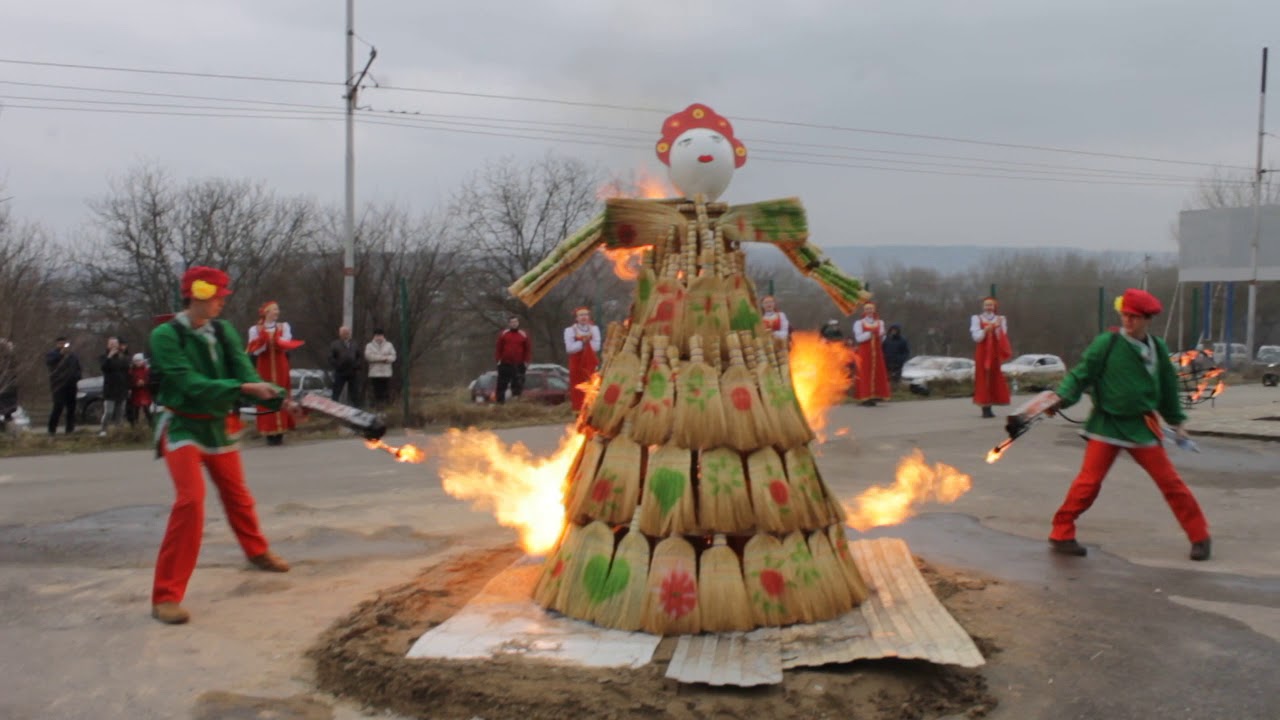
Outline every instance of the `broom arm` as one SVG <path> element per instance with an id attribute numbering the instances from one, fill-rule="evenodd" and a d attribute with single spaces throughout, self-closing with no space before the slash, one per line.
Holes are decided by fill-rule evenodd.
<path id="1" fill-rule="evenodd" d="M 511 294 L 531 306 L 573 270 L 583 264 L 585 257 L 603 243 L 604 213 L 599 213 L 573 234 L 563 240 L 542 261 L 507 288 Z"/>

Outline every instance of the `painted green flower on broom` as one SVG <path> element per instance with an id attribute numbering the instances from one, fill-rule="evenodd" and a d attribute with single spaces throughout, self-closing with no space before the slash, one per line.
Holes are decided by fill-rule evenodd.
<path id="1" fill-rule="evenodd" d="M 744 475 L 740 461 L 735 457 L 731 457 L 720 454 L 708 454 L 704 456 L 702 481 L 710 488 L 710 494 L 714 496 L 729 494 L 745 486 Z"/>
<path id="2" fill-rule="evenodd" d="M 718 382 L 711 382 L 705 373 L 693 372 L 685 375 L 681 396 L 686 405 L 705 412 L 708 408 L 708 403 L 714 401 L 720 392 Z"/>
<path id="3" fill-rule="evenodd" d="M 822 575 L 817 569 L 811 553 L 803 542 L 795 543 L 795 548 L 789 557 L 793 565 L 795 577 L 801 585 L 807 587 L 812 586 Z"/>

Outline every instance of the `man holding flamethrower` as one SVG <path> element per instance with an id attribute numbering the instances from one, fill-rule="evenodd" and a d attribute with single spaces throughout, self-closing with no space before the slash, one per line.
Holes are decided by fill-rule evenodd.
<path id="1" fill-rule="evenodd" d="M 1199 562 L 1210 558 L 1211 542 L 1207 522 L 1195 497 L 1174 468 L 1162 444 L 1162 437 L 1172 435 L 1180 446 L 1195 449 L 1182 426 L 1186 419 L 1179 396 L 1177 375 L 1164 340 L 1147 332 L 1151 319 L 1163 310 L 1159 300 L 1145 290 L 1129 289 L 1116 301 L 1122 320 L 1122 330 L 1098 335 L 1054 392 L 1041 393 L 1008 419 L 1009 439 L 988 454 L 988 462 L 994 462 L 1008 445 L 1040 418 L 1075 404 L 1087 390 L 1094 403 L 1083 432 L 1088 441 L 1082 466 L 1054 517 L 1049 542 L 1053 552 L 1084 557 L 1088 550 L 1076 540 L 1076 519 L 1091 507 L 1100 492 L 1102 482 L 1122 448 L 1152 477 L 1191 543 L 1190 558 Z M 1171 433 L 1161 427 L 1161 417 L 1172 429 Z"/>

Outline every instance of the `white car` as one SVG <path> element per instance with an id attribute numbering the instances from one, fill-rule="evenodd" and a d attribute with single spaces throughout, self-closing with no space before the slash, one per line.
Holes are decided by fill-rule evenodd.
<path id="1" fill-rule="evenodd" d="M 908 360 L 903 367 L 901 380 L 916 388 L 927 388 L 930 381 L 943 380 L 965 381 L 973 379 L 975 363 L 972 359 L 940 356 L 917 356 Z"/>
<path id="2" fill-rule="evenodd" d="M 1067 369 L 1061 358 L 1055 355 L 1045 354 L 1024 354 L 1002 365 L 1001 370 L 1008 377 L 1018 377 L 1029 374 L 1040 374 L 1065 373 Z"/>

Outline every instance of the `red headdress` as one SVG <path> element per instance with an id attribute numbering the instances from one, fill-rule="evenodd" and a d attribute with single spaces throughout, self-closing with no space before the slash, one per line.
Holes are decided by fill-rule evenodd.
<path id="1" fill-rule="evenodd" d="M 746 163 L 747 153 L 745 146 L 734 137 L 732 127 L 728 120 L 719 115 L 706 105 L 694 103 L 681 112 L 670 116 L 663 122 L 662 135 L 655 148 L 658 158 L 665 164 L 669 165 L 669 157 L 672 144 L 681 134 L 690 129 L 701 128 L 712 130 L 724 136 L 733 147 L 735 168 L 740 168 Z"/>
<path id="2" fill-rule="evenodd" d="M 268 311 L 271 307 L 276 307 L 278 310 L 278 302 L 274 301 L 268 301 L 262 304 L 259 309 L 258 313 L 260 318 L 265 318 Z"/>
<path id="3" fill-rule="evenodd" d="M 229 276 L 223 271 L 208 266 L 193 266 L 184 272 L 180 284 L 181 297 L 203 300 L 231 295 L 233 291 L 229 290 Z"/>
<path id="4" fill-rule="evenodd" d="M 988 296 L 982 299 L 984 304 L 988 301 L 991 301 L 994 305 L 994 310 L 998 312 L 999 308 L 999 302 L 997 298 L 993 296 Z"/>

